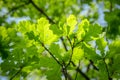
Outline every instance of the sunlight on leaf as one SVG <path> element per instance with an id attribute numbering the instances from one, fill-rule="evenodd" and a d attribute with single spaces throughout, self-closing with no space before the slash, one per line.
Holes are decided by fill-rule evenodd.
<path id="1" fill-rule="evenodd" d="M 47 19 L 45 18 L 40 18 L 38 21 L 37 26 L 37 30 L 40 35 L 40 40 L 45 44 L 49 44 L 56 39 L 56 35 L 54 35 L 52 31 L 48 28 L 50 28 L 50 25 Z"/>
<path id="2" fill-rule="evenodd" d="M 82 49 L 79 47 L 75 47 L 73 51 L 73 54 L 72 59 L 75 63 L 79 63 L 79 59 L 80 60 L 84 57 L 84 53 L 83 49 Z"/>
<path id="3" fill-rule="evenodd" d="M 69 34 L 71 34 L 75 28 L 75 26 L 77 23 L 76 17 L 74 15 L 70 15 L 67 19 L 67 26 L 68 24 L 67 28 L 69 26 L 70 27 Z"/>

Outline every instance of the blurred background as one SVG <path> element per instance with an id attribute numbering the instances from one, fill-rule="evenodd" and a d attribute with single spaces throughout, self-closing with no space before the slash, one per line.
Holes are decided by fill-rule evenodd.
<path id="1" fill-rule="evenodd" d="M 106 37 L 110 40 L 114 40 L 118 38 L 120 38 L 120 0 L 0 0 L 0 26 L 4 26 L 7 28 L 12 27 L 16 24 L 23 20 L 28 20 L 36 23 L 36 20 L 40 18 L 41 17 L 46 17 L 49 21 L 52 24 L 56 23 L 57 24 L 58 22 L 63 20 L 63 21 L 71 14 L 75 15 L 77 18 L 77 20 L 82 21 L 80 20 L 85 19 L 87 18 L 90 22 L 91 24 L 98 23 L 104 28 L 103 31 L 105 31 L 107 35 Z M 7 80 L 7 77 L 3 76 L 0 76 L 0 80 Z M 0 63 L 2 63 L 2 59 L 0 56 Z M 44 76 L 43 79 L 44 80 Z M 40 79 L 42 80 L 42 78 Z"/>

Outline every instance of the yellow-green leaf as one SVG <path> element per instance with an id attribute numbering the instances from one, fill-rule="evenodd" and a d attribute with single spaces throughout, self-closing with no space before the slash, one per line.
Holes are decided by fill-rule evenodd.
<path id="1" fill-rule="evenodd" d="M 76 62 L 76 63 L 80 62 L 78 61 L 83 58 L 84 54 L 83 48 L 82 50 L 81 47 L 75 47 L 73 51 L 72 60 Z"/>
<path id="2" fill-rule="evenodd" d="M 82 23 L 79 23 L 78 27 L 77 36 L 78 40 L 82 40 L 85 35 L 85 32 L 88 31 L 89 27 L 89 21 L 86 19 L 85 19 L 80 22 Z"/>
<path id="3" fill-rule="evenodd" d="M 77 23 L 76 17 L 74 15 L 70 15 L 67 19 L 67 24 L 70 28 L 69 34 L 71 34 L 75 28 L 75 26 Z"/>
<path id="4" fill-rule="evenodd" d="M 37 27 L 37 31 L 40 35 L 40 40 L 45 44 L 49 44 L 54 40 L 56 39 L 56 35 L 54 35 L 52 31 L 48 28 L 50 28 L 50 25 L 47 19 L 45 18 L 41 18 L 38 20 Z"/>

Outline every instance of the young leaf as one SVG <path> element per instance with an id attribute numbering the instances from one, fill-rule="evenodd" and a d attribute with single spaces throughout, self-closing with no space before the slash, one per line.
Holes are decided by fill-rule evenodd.
<path id="1" fill-rule="evenodd" d="M 75 28 L 75 26 L 77 23 L 76 17 L 74 15 L 70 15 L 67 19 L 67 26 L 68 24 L 67 28 L 69 26 L 70 27 L 69 34 L 73 34 L 72 33 Z"/>
<path id="2" fill-rule="evenodd" d="M 16 26 L 18 27 L 16 27 L 18 31 L 23 33 L 24 34 L 29 31 L 30 31 L 29 28 L 30 30 L 31 23 L 28 21 L 22 21 Z"/>
<path id="3" fill-rule="evenodd" d="M 79 63 L 79 60 L 83 58 L 84 54 L 83 48 L 82 50 L 80 47 L 75 47 L 73 51 L 72 59 L 75 63 Z"/>
<path id="4" fill-rule="evenodd" d="M 40 40 L 45 44 L 49 44 L 56 39 L 56 35 L 54 35 L 52 31 L 49 29 L 50 25 L 47 19 L 45 18 L 40 18 L 38 21 L 37 26 L 37 30 L 40 35 Z"/>
<path id="5" fill-rule="evenodd" d="M 87 19 L 83 19 L 85 20 L 81 20 L 83 21 L 78 24 L 77 36 L 78 40 L 82 40 L 85 35 L 85 32 L 89 30 L 88 29 L 89 25 L 90 25 L 88 20 Z"/>

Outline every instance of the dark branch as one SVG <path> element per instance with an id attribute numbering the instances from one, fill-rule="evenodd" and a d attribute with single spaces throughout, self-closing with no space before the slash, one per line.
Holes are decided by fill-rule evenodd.
<path id="1" fill-rule="evenodd" d="M 86 80 L 90 80 L 88 76 L 82 72 L 78 67 L 76 70 L 76 71 L 80 73 Z"/>
<path id="2" fill-rule="evenodd" d="M 99 71 L 99 70 L 94 64 L 92 60 L 90 60 L 90 64 L 92 65 L 95 70 Z"/>
<path id="3" fill-rule="evenodd" d="M 68 51 L 67 47 L 64 41 L 63 37 L 60 37 L 61 40 L 65 50 Z"/>
<path id="4" fill-rule="evenodd" d="M 16 6 L 10 9 L 9 12 L 8 12 L 4 15 L 2 16 L 4 17 L 9 14 L 16 11 L 17 10 L 23 7 L 27 4 L 28 4 L 30 3 L 25 3 L 23 4 L 22 4 L 16 7 Z"/>
<path id="5" fill-rule="evenodd" d="M 67 35 L 67 38 L 70 44 L 71 48 L 73 47 L 72 43 L 69 37 Z"/>
<path id="6" fill-rule="evenodd" d="M 77 79 L 78 71 L 76 71 L 76 73 L 75 80 Z M 79 59 L 79 63 L 77 68 L 81 67 L 80 66 L 80 61 Z"/>
<path id="7" fill-rule="evenodd" d="M 86 80 L 90 80 L 90 78 L 79 69 L 79 66 L 78 68 L 77 66 L 76 71 L 83 76 Z M 72 61 L 71 62 L 74 67 L 76 67 L 75 63 Z"/>
<path id="8" fill-rule="evenodd" d="M 90 68 L 90 66 L 93 66 L 93 69 L 97 70 L 95 71 L 99 71 L 99 70 L 94 64 L 92 60 L 89 60 L 90 62 L 87 67 L 87 70 L 86 71 L 88 72 Z"/>
<path id="9" fill-rule="evenodd" d="M 80 41 L 73 45 L 73 47 L 75 47 L 80 43 L 84 41 L 85 40 L 80 40 Z"/>
<path id="10" fill-rule="evenodd" d="M 23 68 L 23 66 L 21 67 L 20 68 L 10 79 L 11 80 L 12 80 L 20 73 Z"/>
<path id="11" fill-rule="evenodd" d="M 65 62 L 63 61 L 62 73 L 64 74 L 65 78 L 65 80 L 72 80 L 72 79 L 71 75 L 67 72 L 67 68 L 65 66 Z"/>
<path id="12" fill-rule="evenodd" d="M 45 46 L 41 41 L 39 41 L 40 43 L 44 48 L 51 56 L 61 67 L 62 65 L 56 58 Z"/>
<path id="13" fill-rule="evenodd" d="M 68 67 L 69 66 L 72 59 L 73 51 L 74 48 L 71 41 L 69 37 L 67 35 L 67 38 L 70 44 L 72 52 L 71 53 L 69 61 L 67 65 L 65 66 Z"/>
<path id="14" fill-rule="evenodd" d="M 113 8 L 112 1 L 113 0 L 110 0 L 110 11 L 111 13 Z"/>
<path id="15" fill-rule="evenodd" d="M 55 24 L 55 23 L 44 11 L 40 8 L 31 0 L 29 0 L 32 5 L 41 13 L 52 23 Z"/>

